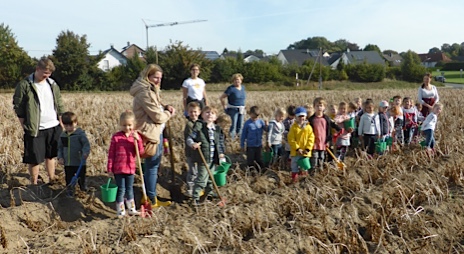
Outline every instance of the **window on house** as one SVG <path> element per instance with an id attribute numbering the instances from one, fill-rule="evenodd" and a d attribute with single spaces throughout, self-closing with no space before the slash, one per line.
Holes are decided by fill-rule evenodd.
<path id="1" fill-rule="evenodd" d="M 109 69 L 109 60 L 104 60 L 103 63 L 103 69 L 104 71 L 108 71 Z"/>
<path id="2" fill-rule="evenodd" d="M 138 52 L 139 57 L 143 57 L 143 53 L 142 52 Z"/>

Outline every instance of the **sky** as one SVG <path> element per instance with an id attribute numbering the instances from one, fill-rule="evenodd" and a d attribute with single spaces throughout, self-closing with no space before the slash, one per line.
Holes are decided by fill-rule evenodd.
<path id="1" fill-rule="evenodd" d="M 69 30 L 81 36 L 86 35 L 91 55 L 107 49 L 112 45 L 118 50 L 130 43 L 146 49 L 146 30 L 143 20 L 149 25 L 198 20 L 208 20 L 202 22 L 148 28 L 149 46 L 155 46 L 161 50 L 172 42 L 179 41 L 193 49 L 212 50 L 222 54 L 223 49 L 242 51 L 260 49 L 269 55 L 276 54 L 293 43 L 309 37 L 324 37 L 332 42 L 340 39 L 344 39 L 363 48 L 368 44 L 375 44 L 382 50 L 394 50 L 400 52 L 411 50 L 417 53 L 427 53 L 429 49 L 443 45 L 464 42 L 464 36 L 461 16 L 464 11 L 464 0 L 433 1 L 427 0 L 283 0 L 169 0 L 162 1 L 150 0 L 134 0 L 130 1 L 116 0 L 91 0 L 69 1 L 57 0 L 35 1 L 30 0 L 8 1 L 2 0 L 0 4 L 0 22 L 10 27 L 20 46 L 31 56 L 36 57 L 51 54 L 56 45 L 56 38 L 63 31 Z"/>

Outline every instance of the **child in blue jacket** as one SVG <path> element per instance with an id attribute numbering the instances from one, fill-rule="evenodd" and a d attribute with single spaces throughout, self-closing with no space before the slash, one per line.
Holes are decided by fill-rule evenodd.
<path id="1" fill-rule="evenodd" d="M 263 167 L 262 154 L 262 141 L 263 131 L 267 131 L 268 126 L 263 120 L 259 118 L 260 110 L 258 106 L 254 106 L 250 108 L 250 118 L 245 123 L 243 127 L 242 132 L 240 139 L 240 145 L 242 150 L 245 150 L 246 146 L 247 165 L 250 167 L 255 165 L 255 163 L 262 167 Z"/>

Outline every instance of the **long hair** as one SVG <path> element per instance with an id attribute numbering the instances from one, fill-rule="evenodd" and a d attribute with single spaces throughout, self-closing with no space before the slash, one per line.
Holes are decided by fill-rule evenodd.
<path id="1" fill-rule="evenodd" d="M 139 76 L 142 79 L 147 82 L 149 82 L 148 78 L 151 74 L 152 75 L 157 72 L 163 72 L 162 68 L 159 65 L 155 64 L 149 64 L 142 70 Z"/>

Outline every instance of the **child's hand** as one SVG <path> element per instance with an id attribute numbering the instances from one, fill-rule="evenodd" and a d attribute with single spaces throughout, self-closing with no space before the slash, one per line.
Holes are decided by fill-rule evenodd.
<path id="1" fill-rule="evenodd" d="M 351 133 L 355 130 L 354 129 L 350 127 L 350 129 L 349 127 L 346 131 L 349 133 Z"/>
<path id="2" fill-rule="evenodd" d="M 109 178 L 113 178 L 114 177 L 114 173 L 113 172 L 109 172 L 107 173 Z"/>
<path id="3" fill-rule="evenodd" d="M 303 156 L 305 153 L 306 152 L 302 149 L 298 149 L 297 151 L 299 155 Z"/>
<path id="4" fill-rule="evenodd" d="M 192 148 L 195 150 L 200 148 L 201 146 L 201 142 L 197 142 L 199 143 L 194 143 L 192 144 Z"/>
<path id="5" fill-rule="evenodd" d="M 64 159 L 63 158 L 59 158 L 58 161 L 58 162 L 60 165 L 64 165 Z"/>
<path id="6" fill-rule="evenodd" d="M 135 140 L 139 140 L 140 138 L 140 137 L 137 131 L 134 131 L 133 134 L 133 136 Z"/>

